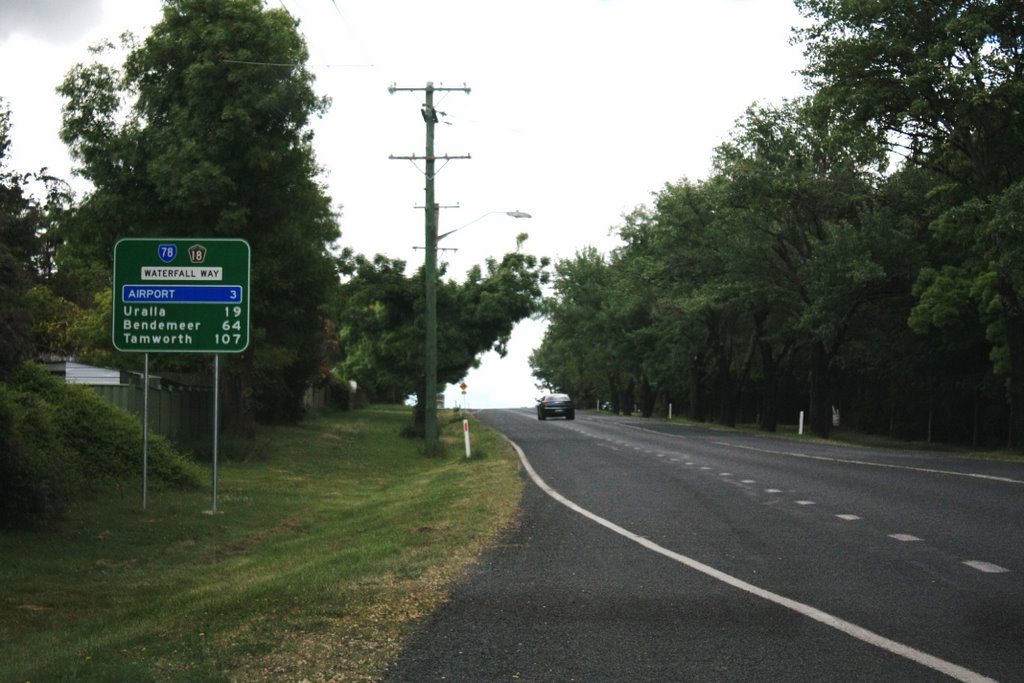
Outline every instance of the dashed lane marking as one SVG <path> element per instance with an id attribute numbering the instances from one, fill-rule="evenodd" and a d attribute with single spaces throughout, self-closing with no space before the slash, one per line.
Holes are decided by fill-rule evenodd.
<path id="1" fill-rule="evenodd" d="M 889 534 L 888 536 L 893 539 L 902 542 L 918 542 L 923 540 L 918 537 L 908 534 L 898 533 L 896 534 Z"/>
<path id="2" fill-rule="evenodd" d="M 1006 573 L 1011 570 L 988 562 L 972 560 L 970 561 L 964 561 L 963 564 L 985 573 Z"/>

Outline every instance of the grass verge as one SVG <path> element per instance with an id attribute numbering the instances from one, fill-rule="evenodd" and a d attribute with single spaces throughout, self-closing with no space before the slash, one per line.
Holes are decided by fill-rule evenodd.
<path id="1" fill-rule="evenodd" d="M 376 407 L 349 413 L 317 416 L 298 426 L 263 428 L 248 460 L 220 464 L 218 514 L 209 515 L 209 492 L 151 491 L 144 514 L 128 492 L 77 505 L 62 526 L 43 532 L 0 533 L 0 681 L 135 681 L 374 680 L 397 653 L 411 626 L 443 602 L 450 586 L 513 519 L 522 488 L 516 457 L 500 436 L 477 424 L 472 428 L 474 459 L 465 460 L 461 419 L 441 417 L 448 456 L 433 459 L 419 456 L 420 442 L 399 437 L 410 409 Z"/>

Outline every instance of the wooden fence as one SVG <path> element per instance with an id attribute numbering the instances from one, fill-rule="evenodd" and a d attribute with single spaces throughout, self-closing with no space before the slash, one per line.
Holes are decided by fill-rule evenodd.
<path id="1" fill-rule="evenodd" d="M 308 411 L 316 411 L 325 409 L 329 403 L 330 395 L 330 389 L 326 386 L 322 385 L 307 388 L 304 395 L 303 404 L 304 408 Z"/>
<path id="2" fill-rule="evenodd" d="M 207 387 L 169 387 L 151 386 L 149 394 L 149 426 L 151 431 L 163 435 L 180 447 L 189 448 L 204 440 L 212 440 L 212 424 L 213 418 L 212 389 Z M 92 385 L 91 389 L 111 403 L 137 416 L 140 422 L 144 411 L 142 386 L 130 384 L 114 385 Z M 325 409 L 329 400 L 329 390 L 326 386 L 309 387 L 305 393 L 303 403 L 306 410 L 312 412 Z"/>

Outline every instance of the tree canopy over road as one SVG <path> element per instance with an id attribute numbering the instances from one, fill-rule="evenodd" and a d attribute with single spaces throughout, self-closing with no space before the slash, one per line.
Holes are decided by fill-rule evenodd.
<path id="1" fill-rule="evenodd" d="M 417 405 L 424 405 L 424 371 L 423 336 L 424 325 L 423 268 L 411 277 L 405 275 L 406 263 L 379 255 L 372 260 L 361 256 L 354 257 L 345 269 L 352 275 L 339 291 L 337 319 L 343 322 L 339 332 L 343 359 L 338 365 L 343 375 L 354 380 L 377 400 L 401 401 L 412 394 L 417 396 Z M 440 283 L 437 294 L 438 328 L 438 380 L 440 384 L 459 382 L 471 368 L 476 367 L 482 354 L 492 349 L 503 356 L 515 322 L 537 313 L 542 294 L 541 287 L 548 281 L 547 260 L 520 251 L 527 235 L 519 235 L 516 250 L 504 255 L 501 260 L 488 259 L 484 267 L 473 267 L 461 283 L 449 280 Z M 417 412 L 417 426 L 421 426 L 422 412 Z"/>

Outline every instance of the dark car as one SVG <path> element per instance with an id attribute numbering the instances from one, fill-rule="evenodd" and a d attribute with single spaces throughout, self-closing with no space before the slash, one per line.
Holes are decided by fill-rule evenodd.
<path id="1" fill-rule="evenodd" d="M 537 412 L 537 416 L 539 420 L 544 420 L 548 417 L 564 417 L 568 420 L 573 420 L 575 417 L 575 408 L 572 400 L 567 394 L 551 394 L 538 399 Z"/>

